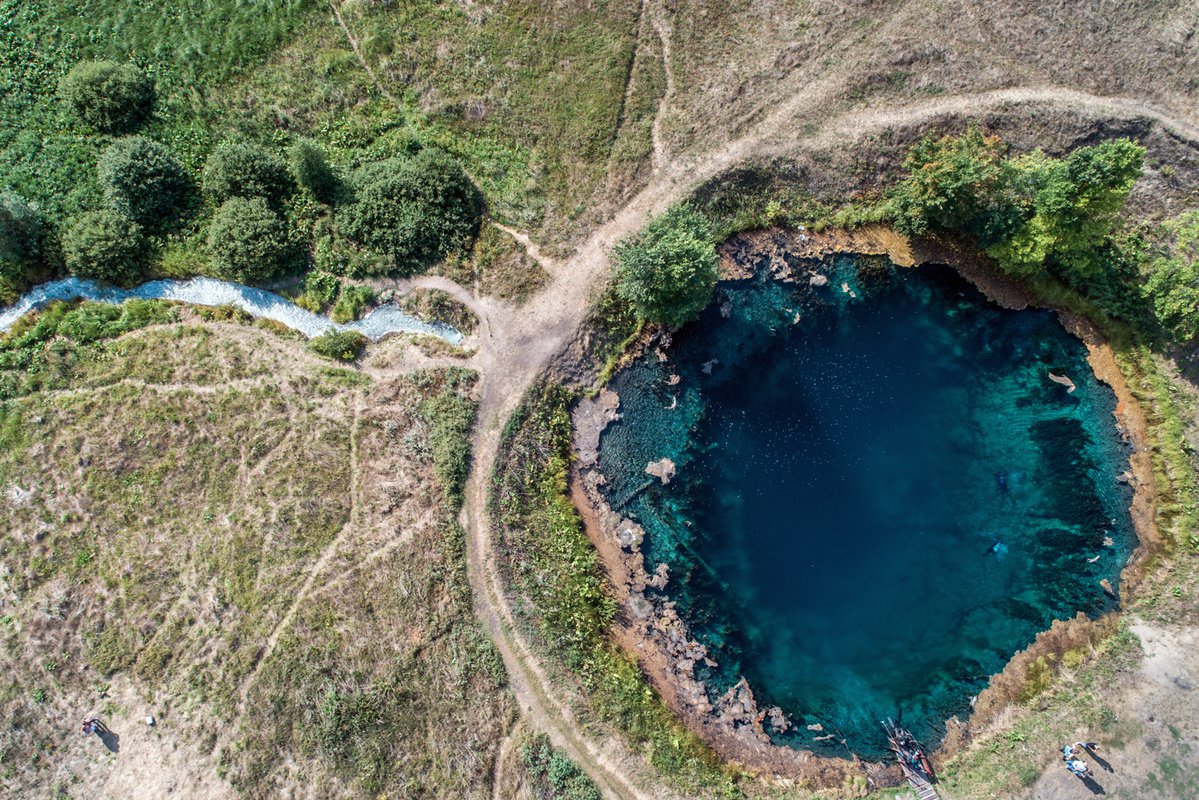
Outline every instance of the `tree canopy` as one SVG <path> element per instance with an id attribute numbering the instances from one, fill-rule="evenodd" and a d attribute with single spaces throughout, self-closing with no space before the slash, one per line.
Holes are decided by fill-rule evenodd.
<path id="1" fill-rule="evenodd" d="M 233 197 L 249 198 L 260 197 L 274 205 L 280 204 L 292 191 L 293 183 L 283 159 L 260 145 L 244 142 L 226 142 L 217 146 L 207 160 L 203 177 L 203 188 L 212 198 L 215 203 L 219 204 Z"/>
<path id="2" fill-rule="evenodd" d="M 987 136 L 975 126 L 960 136 L 926 137 L 913 146 L 902 164 L 907 175 L 892 193 L 896 228 L 909 235 L 922 235 L 930 229 L 963 230 L 985 236 L 995 224 L 991 217 L 1002 194 L 1004 145 L 998 136 Z"/>
<path id="3" fill-rule="evenodd" d="M 141 126 L 151 115 L 155 97 L 153 81 L 132 64 L 121 64 L 110 61 L 86 61 L 76 64 L 60 82 L 60 95 L 85 124 L 103 133 L 131 133 Z"/>
<path id="4" fill-rule="evenodd" d="M 250 199 L 234 197 L 226 201 L 217 211 L 209 227 L 208 245 L 216 268 L 221 276 L 240 282 L 260 282 L 278 274 L 285 264 L 289 246 L 286 228 L 280 216 L 260 197 Z"/>
<path id="5" fill-rule="evenodd" d="M 62 235 L 62 246 L 65 263 L 69 271 L 77 277 L 100 280 L 108 283 L 128 285 L 135 282 L 142 275 L 145 253 L 145 243 L 141 228 L 126 216 L 110 208 L 82 214 L 69 225 Z"/>
<path id="6" fill-rule="evenodd" d="M 177 218 L 186 204 L 191 187 L 190 177 L 167 147 L 140 136 L 131 136 L 114 141 L 100 157 L 97 167 L 106 198 L 114 209 L 151 231 L 162 230 Z"/>
<path id="7" fill-rule="evenodd" d="M 1157 255 L 1150 260 L 1148 276 L 1143 286 L 1144 293 L 1152 302 L 1155 317 L 1163 329 L 1177 341 L 1190 342 L 1199 337 L 1199 211 L 1189 211 L 1163 224 L 1158 233 Z"/>
<path id="8" fill-rule="evenodd" d="M 469 246 L 478 232 L 482 208 L 479 193 L 458 164 L 446 154 L 424 149 L 411 156 L 390 159 L 367 166 L 354 175 L 353 186 L 355 200 L 339 211 L 339 221 L 343 230 L 350 239 L 367 248 L 393 257 L 397 266 L 406 271 L 413 271 Z"/>
<path id="9" fill-rule="evenodd" d="M 1144 148 L 1126 139 L 1118 139 L 1075 150 L 1064 159 L 1051 158 L 1036 150 L 1007 163 L 1008 182 L 1015 205 L 1020 211 L 1018 222 L 1009 236 L 988 246 L 988 251 L 1006 271 L 1021 274 L 1034 273 L 1049 262 L 1059 265 L 1074 276 L 1083 277 L 1093 273 L 1100 267 L 1109 238 L 1118 221 L 1118 214 L 1143 167 Z"/>
<path id="10" fill-rule="evenodd" d="M 678 204 L 651 220 L 636 234 L 618 244 L 614 250 L 618 293 L 632 304 L 642 319 L 677 327 L 695 317 L 710 300 L 718 272 L 718 262 L 710 224 L 705 217 L 685 205 Z"/>
<path id="11" fill-rule="evenodd" d="M 1118 222 L 1118 214 L 1142 169 L 1145 148 L 1123 138 L 1075 150 L 1063 158 L 1054 158 L 1038 150 L 1008 158 L 1000 140 L 973 127 L 961 136 L 929 137 L 916 144 L 904 162 L 906 176 L 893 190 L 890 197 L 891 212 L 900 231 L 917 235 L 936 230 L 961 232 L 972 236 L 1005 271 L 1026 276 L 1048 267 L 1058 267 L 1074 278 L 1092 275 L 1101 265 L 1111 235 Z"/>

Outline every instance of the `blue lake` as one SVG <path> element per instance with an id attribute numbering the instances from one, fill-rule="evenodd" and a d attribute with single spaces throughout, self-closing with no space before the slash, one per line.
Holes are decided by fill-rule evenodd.
<path id="1" fill-rule="evenodd" d="M 763 708 L 778 704 L 796 726 L 778 742 L 846 756 L 844 746 L 814 737 L 838 732 L 860 756 L 879 757 L 885 748 L 878 720 L 895 716 L 932 744 L 940 740 L 947 717 L 968 712 L 970 697 L 1054 619 L 1104 612 L 1115 604 L 1099 586 L 1104 577 L 1114 584 L 1135 543 L 1129 513 L 1132 490 L 1117 477 L 1127 469 L 1129 452 L 1114 426 L 1115 394 L 1093 377 L 1084 348 L 1049 312 L 999 309 L 947 268 L 899 269 L 882 260 L 842 257 L 821 266 L 829 281 L 822 286 L 783 284 L 765 278 L 720 284 L 715 304 L 677 334 L 663 361 L 653 352 L 613 378 L 623 417 L 604 432 L 599 456 L 611 505 L 644 525 L 647 567 L 667 563 L 671 579 L 665 591 L 720 666 L 700 672 L 715 697 L 745 675 Z M 647 462 L 673 458 L 679 471 L 667 486 L 643 472 Z M 1050 378 L 1050 373 L 1075 383 L 1074 392 Z"/>

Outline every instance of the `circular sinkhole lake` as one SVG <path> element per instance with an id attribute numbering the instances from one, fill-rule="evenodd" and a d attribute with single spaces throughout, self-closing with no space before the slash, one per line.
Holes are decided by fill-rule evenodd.
<path id="1" fill-rule="evenodd" d="M 1115 396 L 1089 369 L 1083 344 L 1064 330 L 1050 311 L 1007 311 L 990 302 L 947 267 L 900 269 L 878 259 L 844 257 L 817 266 L 829 280 L 823 286 L 785 284 L 764 278 L 719 284 L 714 304 L 677 334 L 663 357 L 652 351 L 613 378 L 623 417 L 604 431 L 599 458 L 612 508 L 642 523 L 647 569 L 666 563 L 671 577 L 665 591 L 718 666 L 696 669 L 715 699 L 744 675 L 763 709 L 778 704 L 794 724 L 775 741 L 831 754 L 853 752 L 875 758 L 886 751 L 878 720 L 895 716 L 931 744 L 943 738 L 945 719 L 969 711 L 970 698 L 1055 619 L 1102 613 L 1114 604 L 1099 584 L 1106 577 L 1114 586 L 1135 542 L 1129 514 L 1131 490 L 1121 479 L 1130 455 L 1113 420 Z M 678 472 L 666 486 L 644 469 L 662 457 L 674 460 Z"/>

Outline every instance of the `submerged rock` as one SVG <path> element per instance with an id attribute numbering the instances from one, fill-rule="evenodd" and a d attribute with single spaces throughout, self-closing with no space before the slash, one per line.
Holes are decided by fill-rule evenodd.
<path id="1" fill-rule="evenodd" d="M 604 389 L 594 398 L 585 398 L 579 402 L 574 415 L 576 434 L 574 441 L 576 458 L 580 467 L 587 467 L 595 464 L 597 460 L 601 434 L 608 424 L 619 419 L 620 396 L 608 389 Z"/>
<path id="2" fill-rule="evenodd" d="M 669 484 L 671 479 L 676 473 L 676 465 L 670 458 L 663 458 L 658 461 L 647 464 L 645 472 L 660 479 L 663 485 Z"/>
<path id="3" fill-rule="evenodd" d="M 781 708 L 777 706 L 773 706 L 766 711 L 766 717 L 774 733 L 779 734 L 785 733 L 791 727 L 790 723 Z"/>
<path id="4" fill-rule="evenodd" d="M 1076 389 L 1076 385 L 1069 377 L 1062 375 L 1058 375 L 1050 371 L 1047 376 L 1054 382 L 1064 386 L 1067 388 L 1067 393 L 1073 393 Z"/>

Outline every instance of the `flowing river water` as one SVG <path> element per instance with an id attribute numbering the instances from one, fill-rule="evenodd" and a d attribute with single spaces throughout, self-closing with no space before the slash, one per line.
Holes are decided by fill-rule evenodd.
<path id="1" fill-rule="evenodd" d="M 335 329 L 358 331 L 375 341 L 390 334 L 407 333 L 431 335 L 458 346 L 465 340 L 463 334 L 451 326 L 437 322 L 427 322 L 406 313 L 395 305 L 387 304 L 375 308 L 362 319 L 346 324 L 339 324 L 324 316 L 299 307 L 281 296 L 265 290 L 200 276 L 189 280 L 155 280 L 130 289 L 103 286 L 94 281 L 69 278 L 39 285 L 20 297 L 16 303 L 0 310 L 0 333 L 6 331 L 21 317 L 51 302 L 81 300 L 117 304 L 130 299 L 158 299 L 205 306 L 233 305 L 256 317 L 270 319 L 296 330 L 311 338 Z"/>

